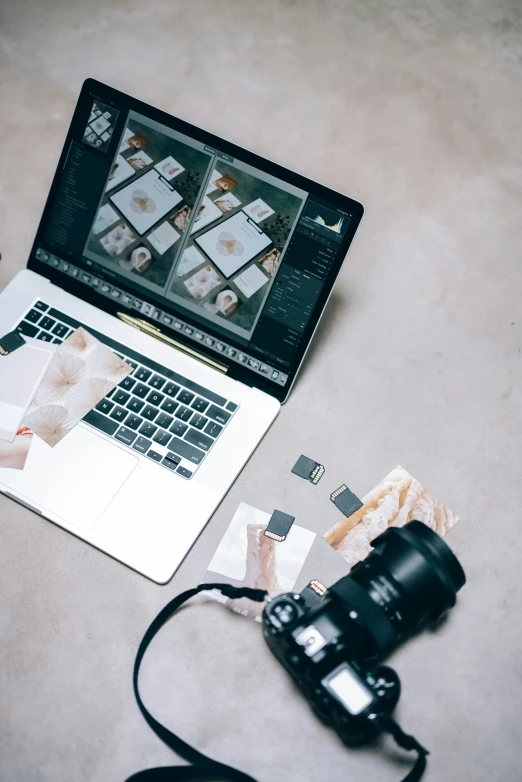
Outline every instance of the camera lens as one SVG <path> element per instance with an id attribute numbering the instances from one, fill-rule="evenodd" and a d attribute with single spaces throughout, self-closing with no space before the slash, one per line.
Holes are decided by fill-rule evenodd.
<path id="1" fill-rule="evenodd" d="M 360 654 L 387 653 L 403 637 L 425 623 L 435 621 L 456 602 L 456 593 L 465 583 L 465 574 L 456 557 L 440 537 L 421 521 L 411 521 L 403 527 L 390 527 L 373 541 L 373 552 L 364 560 L 356 564 L 347 576 L 336 583 L 329 591 L 342 600 L 346 608 L 356 610 L 368 633 L 368 642 Z"/>

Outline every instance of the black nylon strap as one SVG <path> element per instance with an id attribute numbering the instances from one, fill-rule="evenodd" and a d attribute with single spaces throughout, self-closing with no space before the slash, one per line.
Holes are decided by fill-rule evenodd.
<path id="1" fill-rule="evenodd" d="M 184 603 L 200 592 L 216 589 L 229 598 L 237 598 L 246 597 L 257 602 L 262 602 L 267 596 L 267 591 L 242 587 L 236 587 L 226 584 L 201 584 L 197 587 L 183 592 L 167 604 L 149 626 L 140 644 L 136 657 L 133 674 L 133 686 L 136 699 L 141 712 L 146 721 L 159 738 L 170 748 L 192 765 L 160 767 L 140 771 L 128 778 L 127 782 L 257 782 L 254 778 L 247 774 L 210 758 L 197 750 L 166 728 L 153 717 L 144 705 L 139 692 L 138 681 L 139 671 L 145 652 L 156 634 L 161 628 Z M 419 782 L 426 767 L 426 755 L 430 754 L 412 737 L 407 734 L 390 718 L 381 715 L 375 719 L 380 729 L 391 734 L 401 748 L 417 751 L 418 757 L 414 766 L 402 782 Z"/>
<path id="2" fill-rule="evenodd" d="M 134 692 L 140 710 L 146 721 L 159 738 L 176 753 L 194 765 L 157 768 L 142 771 L 129 777 L 127 782 L 191 782 L 196 779 L 200 782 L 215 780 L 225 780 L 229 782 L 257 782 L 254 778 L 240 771 L 212 759 L 197 750 L 166 728 L 153 717 L 144 705 L 139 692 L 138 677 L 142 659 L 153 638 L 170 617 L 188 600 L 202 591 L 217 589 L 226 596 L 232 598 L 246 597 L 261 603 L 267 596 L 267 592 L 244 587 L 236 587 L 226 584 L 201 584 L 197 587 L 183 592 L 167 604 L 149 626 L 139 646 L 134 666 L 133 679 Z"/>
<path id="3" fill-rule="evenodd" d="M 395 721 L 390 716 L 384 716 L 377 719 L 377 723 L 384 732 L 391 734 L 398 746 L 406 750 L 417 752 L 417 759 L 413 767 L 402 782 L 418 782 L 421 778 L 426 768 L 428 751 L 418 743 L 414 737 L 405 733 Z"/>

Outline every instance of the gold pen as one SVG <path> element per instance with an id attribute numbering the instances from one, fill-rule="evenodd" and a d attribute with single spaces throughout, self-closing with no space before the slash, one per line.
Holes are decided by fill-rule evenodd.
<path id="1" fill-rule="evenodd" d="M 119 319 L 136 329 L 153 337 L 164 343 L 169 345 L 177 349 L 207 365 L 225 374 L 229 371 L 227 366 L 210 358 L 166 335 L 157 327 L 140 318 L 135 318 L 124 313 L 118 312 L 117 315 Z"/>

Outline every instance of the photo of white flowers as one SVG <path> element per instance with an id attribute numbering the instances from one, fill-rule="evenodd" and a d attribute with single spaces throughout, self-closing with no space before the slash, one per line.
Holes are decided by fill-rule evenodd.
<path id="1" fill-rule="evenodd" d="M 58 348 L 40 384 L 23 424 L 52 448 L 108 393 L 132 371 L 132 366 L 124 361 L 100 342 L 83 328 L 77 328 Z"/>
<path id="2" fill-rule="evenodd" d="M 399 465 L 361 499 L 363 505 L 348 517 L 344 518 L 324 534 L 323 540 L 339 553 L 351 567 L 368 556 L 372 550 L 372 541 L 389 527 L 400 527 L 412 520 L 421 521 L 442 537 L 460 519 L 455 513 L 433 495 L 417 480 Z"/>

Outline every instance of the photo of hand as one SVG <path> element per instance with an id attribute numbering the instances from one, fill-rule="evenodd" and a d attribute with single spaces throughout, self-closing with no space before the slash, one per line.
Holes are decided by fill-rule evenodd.
<path id="1" fill-rule="evenodd" d="M 22 425 L 18 430 L 14 439 L 11 443 L 0 439 L 0 469 L 6 468 L 20 470 L 24 468 L 32 441 L 33 433 L 27 425 Z"/>

